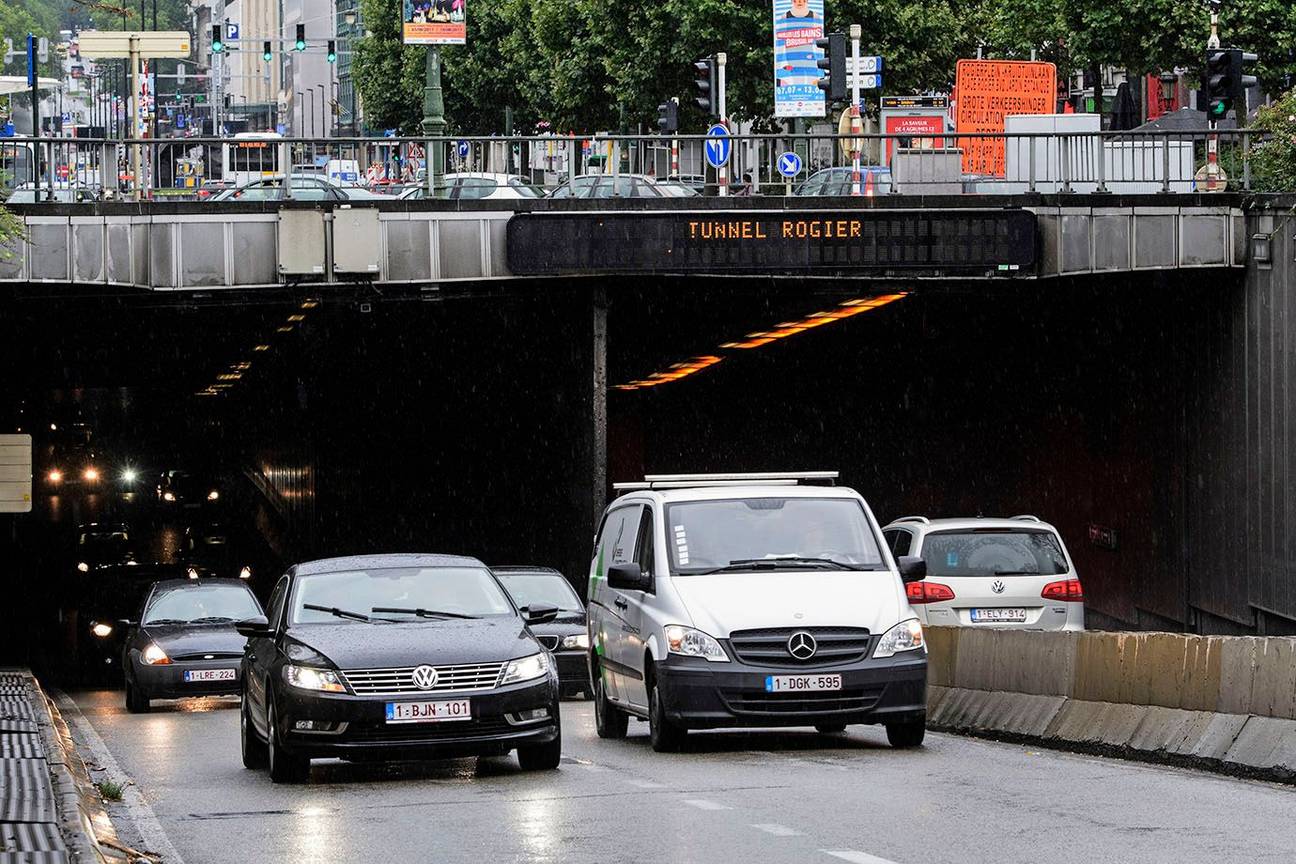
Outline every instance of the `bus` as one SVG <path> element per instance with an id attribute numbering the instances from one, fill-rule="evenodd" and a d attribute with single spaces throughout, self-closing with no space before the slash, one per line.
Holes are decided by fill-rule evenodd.
<path id="1" fill-rule="evenodd" d="M 280 174 L 280 146 L 283 136 L 274 132 L 241 132 L 235 134 L 231 140 L 223 143 L 222 180 L 235 186 L 239 186 Z"/>

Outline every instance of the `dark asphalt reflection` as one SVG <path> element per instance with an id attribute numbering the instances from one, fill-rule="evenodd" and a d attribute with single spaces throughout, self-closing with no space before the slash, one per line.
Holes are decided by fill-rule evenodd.
<path id="1" fill-rule="evenodd" d="M 97 761 L 90 743 L 86 759 L 126 775 L 137 787 L 111 811 L 124 840 L 142 843 L 160 830 L 186 864 L 375 861 L 464 862 L 763 862 L 897 864 L 985 862 L 1291 862 L 1296 844 L 1296 792 L 1288 787 L 942 735 L 931 735 L 922 751 L 890 750 L 880 729 L 859 726 L 838 737 L 805 730 L 694 734 L 684 754 L 653 754 L 643 724 L 632 723 L 630 739 L 612 743 L 596 739 L 589 702 L 564 702 L 565 761 L 558 772 L 523 773 L 513 757 L 386 766 L 316 761 L 308 786 L 273 786 L 264 773 L 244 770 L 239 762 L 236 701 L 213 699 L 157 704 L 151 715 L 126 715 L 118 691 L 76 693 L 73 699 L 111 754 Z"/>

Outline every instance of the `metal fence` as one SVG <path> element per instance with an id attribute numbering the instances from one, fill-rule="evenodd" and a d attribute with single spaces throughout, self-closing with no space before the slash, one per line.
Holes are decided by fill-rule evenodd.
<path id="1" fill-rule="evenodd" d="M 319 184 L 371 193 L 460 198 L 501 197 L 644 197 L 704 195 L 852 195 L 1066 193 L 1174 193 L 1252 189 L 1252 150 L 1268 137 L 1257 130 L 1224 131 L 1034 132 L 988 134 L 738 135 L 729 137 L 727 164 L 717 169 L 708 162 L 706 149 L 717 145 L 705 136 L 533 136 L 470 138 L 284 138 L 267 132 L 233 137 L 129 140 L 0 138 L 0 188 L 12 202 L 130 199 L 207 200 L 230 188 L 243 187 L 238 197 L 313 197 Z M 281 190 L 286 171 L 295 179 Z"/>

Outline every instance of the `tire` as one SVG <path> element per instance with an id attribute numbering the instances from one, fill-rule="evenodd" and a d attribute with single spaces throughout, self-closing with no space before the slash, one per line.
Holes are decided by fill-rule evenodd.
<path id="1" fill-rule="evenodd" d="M 627 733 L 629 716 L 610 703 L 606 698 L 600 667 L 596 663 L 593 667 L 594 680 L 593 685 L 593 697 L 597 735 L 603 739 L 624 739 Z"/>
<path id="2" fill-rule="evenodd" d="M 649 712 L 650 740 L 653 750 L 657 752 L 678 752 L 683 746 L 687 737 L 687 729 L 672 722 L 666 718 L 659 690 L 654 677 L 649 683 Z"/>
<path id="3" fill-rule="evenodd" d="M 915 721 L 886 724 L 886 731 L 889 744 L 898 749 L 909 749 L 921 746 L 925 736 L 925 715 Z"/>
<path id="4" fill-rule="evenodd" d="M 248 713 L 246 694 L 244 692 L 240 707 L 240 734 L 242 763 L 246 769 L 260 769 L 266 766 L 268 756 L 266 743 L 258 738 Z"/>
<path id="5" fill-rule="evenodd" d="M 517 747 L 517 756 L 520 767 L 523 771 L 556 770 L 560 764 L 562 745 L 561 724 L 558 723 L 558 736 L 550 743 Z"/>
<path id="6" fill-rule="evenodd" d="M 125 704 L 129 713 L 137 714 L 148 713 L 151 707 L 151 700 L 137 688 L 128 678 L 125 684 Z"/>
<path id="7" fill-rule="evenodd" d="M 285 750 L 279 739 L 273 695 L 267 691 L 267 756 L 270 778 L 275 783 L 303 783 L 309 778 L 310 768 L 310 760 Z"/>
<path id="8" fill-rule="evenodd" d="M 813 727 L 819 732 L 825 734 L 838 734 L 844 732 L 846 728 L 846 723 L 818 723 Z"/>

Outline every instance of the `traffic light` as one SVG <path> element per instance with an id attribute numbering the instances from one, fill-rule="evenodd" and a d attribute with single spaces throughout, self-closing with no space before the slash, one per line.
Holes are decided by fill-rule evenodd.
<path id="1" fill-rule="evenodd" d="M 272 62 L 273 56 L 272 43 L 268 40 L 263 42 L 263 60 L 268 63 Z"/>
<path id="2" fill-rule="evenodd" d="M 1258 55 L 1233 47 L 1229 52 L 1229 62 L 1230 78 L 1234 85 L 1234 100 L 1236 107 L 1237 124 L 1240 128 L 1245 125 L 1248 112 L 1248 101 L 1246 92 L 1248 88 L 1256 86 L 1257 82 L 1256 76 L 1245 74 L 1246 66 L 1258 61 Z"/>
<path id="3" fill-rule="evenodd" d="M 331 64 L 336 62 L 337 59 L 336 44 L 334 40 L 327 40 L 326 57 L 327 62 Z"/>
<path id="4" fill-rule="evenodd" d="M 218 54 L 224 52 L 223 31 L 223 25 L 218 23 L 211 26 L 211 50 L 213 54 Z"/>
<path id="5" fill-rule="evenodd" d="M 823 51 L 825 56 L 816 61 L 816 66 L 826 72 L 818 82 L 818 86 L 825 94 L 830 104 L 846 100 L 847 83 L 846 76 L 846 35 L 838 32 L 816 40 L 816 47 Z"/>
<path id="6" fill-rule="evenodd" d="M 672 134 L 679 131 L 679 110 L 678 101 L 669 98 L 666 102 L 659 104 L 658 109 L 659 114 L 658 125 L 661 133 Z"/>
<path id="7" fill-rule="evenodd" d="M 1258 56 L 1237 48 L 1210 48 L 1205 51 L 1199 109 L 1205 111 L 1208 120 L 1214 122 L 1224 119 L 1230 110 L 1235 110 L 1239 126 L 1245 123 L 1247 108 L 1246 89 L 1257 84 L 1254 76 L 1244 74 L 1245 65 L 1258 61 Z"/>
<path id="8" fill-rule="evenodd" d="M 695 86 L 697 93 L 695 100 L 696 105 L 709 117 L 718 116 L 719 112 L 718 108 L 716 87 L 718 79 L 716 59 L 714 55 L 695 61 Z"/>
<path id="9" fill-rule="evenodd" d="M 299 52 L 306 51 L 305 25 L 300 23 L 296 25 L 296 36 L 293 50 Z"/>

